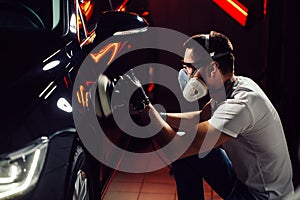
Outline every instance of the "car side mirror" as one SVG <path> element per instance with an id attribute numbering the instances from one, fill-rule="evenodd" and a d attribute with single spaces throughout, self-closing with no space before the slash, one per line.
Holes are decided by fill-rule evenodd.
<path id="1" fill-rule="evenodd" d="M 101 14 L 99 18 L 98 25 L 96 29 L 96 36 L 102 40 L 111 36 L 117 32 L 120 32 L 135 29 L 139 29 L 144 28 L 149 26 L 149 24 L 145 19 L 134 13 L 123 12 L 115 11 L 106 11 Z"/>

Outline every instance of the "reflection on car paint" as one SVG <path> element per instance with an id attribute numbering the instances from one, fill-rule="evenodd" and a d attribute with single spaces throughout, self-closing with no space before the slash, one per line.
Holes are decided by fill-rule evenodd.
<path id="1" fill-rule="evenodd" d="M 126 44 L 127 43 L 126 41 L 121 43 L 122 42 L 111 43 L 107 45 L 103 48 L 97 53 L 90 53 L 91 58 L 93 59 L 95 63 L 98 63 L 108 52 L 112 52 L 109 61 L 107 62 L 107 66 L 113 61 L 116 56 L 123 48 Z"/>
<path id="2" fill-rule="evenodd" d="M 107 67 L 113 61 L 120 51 L 124 48 L 127 43 L 127 41 L 124 42 L 118 42 L 110 43 L 105 46 L 97 53 L 91 53 L 89 54 L 95 63 L 98 63 L 103 57 L 109 53 L 111 53 L 108 61 L 106 64 Z M 90 91 L 87 88 L 95 84 L 95 81 L 90 81 L 86 80 L 85 85 L 80 83 L 79 88 L 76 92 L 77 100 L 80 105 L 85 109 L 89 107 L 88 100 L 90 95 Z M 127 47 L 130 48 L 130 46 Z"/>
<path id="3" fill-rule="evenodd" d="M 80 90 L 76 92 L 78 103 L 81 104 L 83 108 L 88 108 L 88 101 L 89 93 L 86 89 L 85 91 L 85 87 L 82 84 L 78 87 L 81 87 L 78 89 Z"/>

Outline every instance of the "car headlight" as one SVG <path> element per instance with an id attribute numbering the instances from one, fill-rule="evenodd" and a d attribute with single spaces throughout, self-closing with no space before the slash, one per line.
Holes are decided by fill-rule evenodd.
<path id="1" fill-rule="evenodd" d="M 9 199 L 14 198 L 17 196 L 22 195 L 30 191 L 37 182 L 45 161 L 49 139 L 46 137 L 42 137 L 24 148 L 9 154 L 0 156 L 0 199 Z"/>

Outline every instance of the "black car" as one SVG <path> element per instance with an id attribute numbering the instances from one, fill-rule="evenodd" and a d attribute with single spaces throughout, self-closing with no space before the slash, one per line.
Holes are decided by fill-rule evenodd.
<path id="1" fill-rule="evenodd" d="M 81 64 L 92 48 L 115 32 L 145 27 L 149 24 L 136 14 L 112 11 L 103 12 L 103 4 L 109 3 L 93 0 L 48 0 L 44 1 L 30 0 L 0 0 L 0 36 L 1 102 L 0 167 L 0 199 L 87 199 L 100 199 L 103 195 L 114 170 L 106 167 L 90 155 L 80 140 L 74 124 L 72 112 L 72 96 L 74 81 Z M 77 92 L 83 92 L 79 87 Z"/>

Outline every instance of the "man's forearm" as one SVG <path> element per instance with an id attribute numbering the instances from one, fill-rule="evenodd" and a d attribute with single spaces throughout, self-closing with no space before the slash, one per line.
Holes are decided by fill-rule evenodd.
<path id="1" fill-rule="evenodd" d="M 150 126 L 147 126 L 153 130 L 161 130 L 153 137 L 153 141 L 161 148 L 165 147 L 167 145 L 172 141 L 172 145 L 174 149 L 171 151 L 166 151 L 165 153 L 168 158 L 172 159 L 176 156 L 182 158 L 191 155 L 197 154 L 200 150 L 196 148 L 198 145 L 198 143 L 202 143 L 204 137 L 194 136 L 198 138 L 196 145 L 191 145 L 187 147 L 187 143 L 192 133 L 196 133 L 199 122 L 200 115 L 201 111 L 186 113 L 179 114 L 174 113 L 169 117 L 169 121 L 171 119 L 177 120 L 179 118 L 190 126 L 184 125 L 188 128 L 184 128 L 180 126 L 186 134 L 184 134 L 188 137 L 177 135 L 176 131 L 169 125 L 167 121 L 164 120 L 151 103 L 140 113 L 140 114 L 144 122 Z M 195 142 L 196 141 L 192 141 L 192 144 Z"/>
<path id="2" fill-rule="evenodd" d="M 181 113 L 161 113 L 162 117 L 165 118 L 167 123 L 173 128 L 178 130 L 179 128 L 185 130 L 183 129 L 188 129 L 192 126 L 197 124 L 203 121 L 205 121 L 209 119 L 211 115 L 211 109 L 210 102 L 208 102 L 203 108 L 202 110 L 198 111 L 187 112 Z"/>
<path id="3" fill-rule="evenodd" d="M 176 113 L 166 113 L 166 121 L 172 128 L 177 129 L 182 128 L 180 129 L 185 129 L 200 122 L 200 117 L 201 111 L 192 111 L 194 112 Z"/>

